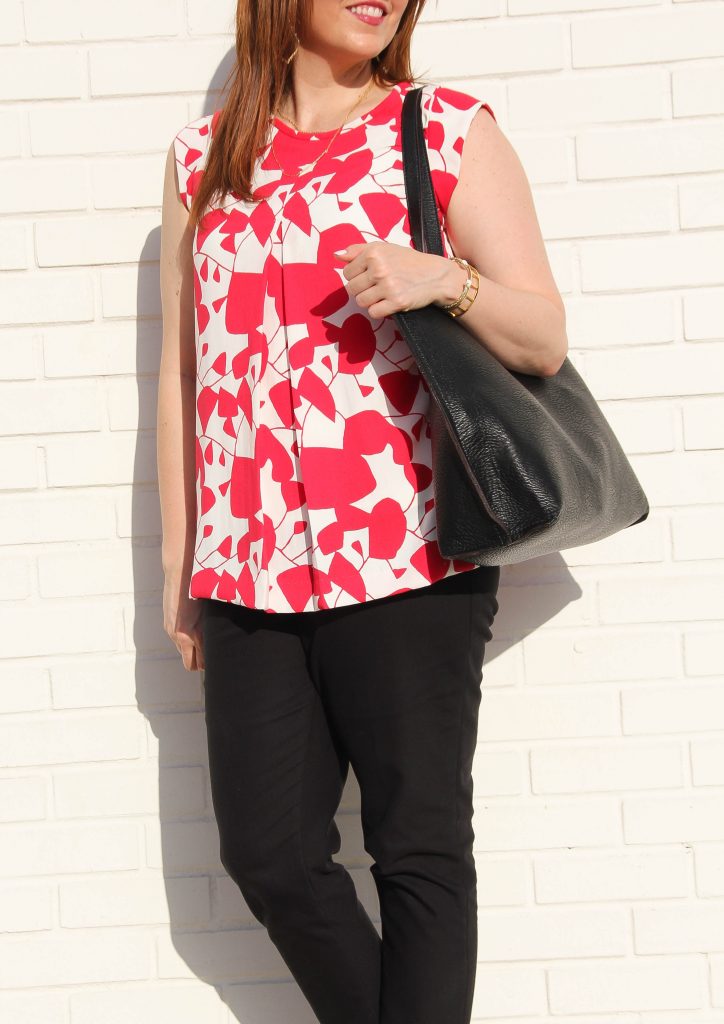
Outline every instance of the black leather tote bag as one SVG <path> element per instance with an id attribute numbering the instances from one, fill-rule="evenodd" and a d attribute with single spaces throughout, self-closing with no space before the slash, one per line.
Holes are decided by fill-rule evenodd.
<path id="1" fill-rule="evenodd" d="M 423 308 L 393 314 L 431 394 L 430 419 L 438 546 L 443 558 L 467 560 L 480 565 L 507 564 L 596 541 L 647 519 L 649 503 L 618 441 L 590 391 L 568 358 L 554 377 L 541 377 L 508 370 L 452 316 L 432 303 Z M 445 256 L 421 119 L 421 87 L 408 90 L 402 108 L 402 142 L 405 185 L 413 245 L 417 250 Z"/>

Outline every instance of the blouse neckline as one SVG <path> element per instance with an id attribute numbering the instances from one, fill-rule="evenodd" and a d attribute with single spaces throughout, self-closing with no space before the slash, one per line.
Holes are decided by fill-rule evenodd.
<path id="1" fill-rule="evenodd" d="M 388 93 L 375 106 L 356 118 L 345 123 L 341 130 L 337 128 L 323 131 L 297 131 L 276 115 L 272 117 L 273 124 L 277 130 L 298 140 L 327 139 L 339 131 L 340 135 L 365 123 L 371 119 L 386 111 L 387 107 L 391 107 L 393 102 L 403 86 L 409 83 L 399 82 L 394 84 Z"/>

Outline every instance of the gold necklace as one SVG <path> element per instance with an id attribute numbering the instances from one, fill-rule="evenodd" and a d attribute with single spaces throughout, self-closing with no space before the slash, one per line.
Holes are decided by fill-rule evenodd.
<path id="1" fill-rule="evenodd" d="M 332 137 L 322 153 L 318 156 L 310 163 L 302 164 L 297 171 L 295 175 L 295 180 L 301 174 L 312 170 L 316 164 L 327 152 L 344 126 L 352 112 L 364 98 L 371 88 L 374 83 L 374 77 L 373 77 L 352 106 L 348 112 L 344 120 Z M 279 167 L 284 173 L 291 173 L 281 163 L 274 148 L 272 136 L 270 148 Z M 291 121 L 296 131 L 301 131 L 291 117 L 285 119 Z M 278 107 L 275 113 L 279 114 Z"/>

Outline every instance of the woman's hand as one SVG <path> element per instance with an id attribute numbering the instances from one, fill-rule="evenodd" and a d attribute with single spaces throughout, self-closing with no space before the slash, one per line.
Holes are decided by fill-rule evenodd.
<path id="1" fill-rule="evenodd" d="M 342 272 L 349 283 L 348 291 L 356 298 L 359 305 L 367 310 L 372 317 L 384 317 L 400 311 L 421 308 L 432 303 L 442 305 L 453 301 L 460 295 L 467 276 L 466 271 L 457 263 L 444 256 L 421 252 L 410 247 L 382 241 L 374 241 L 369 243 L 354 243 L 334 254 L 347 263 Z"/>
<path id="2" fill-rule="evenodd" d="M 163 614 L 165 630 L 175 644 L 181 655 L 184 667 L 189 671 L 203 670 L 205 668 L 202 642 L 201 617 L 203 606 L 201 601 L 188 597 L 188 577 L 181 573 L 166 573 L 163 596 Z"/>

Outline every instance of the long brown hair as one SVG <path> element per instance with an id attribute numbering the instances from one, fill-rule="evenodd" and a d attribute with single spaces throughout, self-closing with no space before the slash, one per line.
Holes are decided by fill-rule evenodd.
<path id="1" fill-rule="evenodd" d="M 293 53 L 296 43 L 295 32 L 302 39 L 310 22 L 313 0 L 236 0 L 236 61 L 222 89 L 222 93 L 230 86 L 223 107 L 214 113 L 212 136 L 204 169 L 190 207 L 190 222 L 195 226 L 213 196 L 233 193 L 236 198 L 253 202 L 252 179 L 257 157 L 268 141 L 269 119 L 288 94 L 292 84 L 291 65 L 284 59 Z M 382 52 L 372 59 L 372 70 L 376 85 L 383 87 L 414 79 L 410 64 L 411 34 L 428 0 L 410 0 L 394 36 Z"/>

